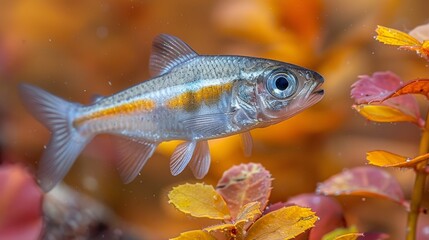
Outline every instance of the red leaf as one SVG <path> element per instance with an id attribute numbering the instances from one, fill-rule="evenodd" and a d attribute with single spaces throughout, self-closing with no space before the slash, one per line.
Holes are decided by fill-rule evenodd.
<path id="1" fill-rule="evenodd" d="M 42 192 L 30 174 L 20 165 L 2 165 L 0 169 L 0 233 L 1 239 L 38 239 L 40 236 L 42 228 Z"/>
<path id="2" fill-rule="evenodd" d="M 403 205 L 407 207 L 407 202 L 405 201 L 403 192 L 399 184 L 394 177 L 387 172 L 379 168 L 367 166 L 363 167 L 359 167 L 343 171 L 343 172 L 333 176 L 318 186 L 317 191 L 319 193 L 327 195 L 355 195 L 367 197 L 374 197 L 388 199 Z"/>
<path id="3" fill-rule="evenodd" d="M 303 194 L 290 198 L 287 203 L 294 204 L 304 207 L 308 207 L 312 209 L 316 214 L 320 220 L 315 223 L 315 227 L 309 230 L 309 236 L 304 239 L 315 240 L 321 239 L 324 235 L 338 228 L 346 227 L 346 224 L 342 208 L 338 202 L 331 197 L 313 194 Z M 296 239 L 301 239 L 302 235 L 301 235 Z"/>
<path id="4" fill-rule="evenodd" d="M 229 207 L 232 219 L 235 219 L 240 208 L 248 203 L 256 201 L 261 202 L 261 212 L 266 207 L 271 190 L 271 174 L 260 164 L 250 163 L 248 164 L 242 164 L 231 168 L 225 172 L 219 181 L 216 189 L 223 197 Z"/>

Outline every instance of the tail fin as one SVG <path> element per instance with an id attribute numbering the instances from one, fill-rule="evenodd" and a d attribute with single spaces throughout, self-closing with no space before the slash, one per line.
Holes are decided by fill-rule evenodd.
<path id="1" fill-rule="evenodd" d="M 41 188 L 46 192 L 52 189 L 58 182 L 62 180 L 77 157 L 89 141 L 90 137 L 81 136 L 77 130 L 72 126 L 72 115 L 80 105 L 74 103 L 68 102 L 41 89 L 27 84 L 20 85 L 20 92 L 25 105 L 32 114 L 52 132 L 52 137 L 45 151 L 42 156 L 39 166 L 38 177 Z"/>

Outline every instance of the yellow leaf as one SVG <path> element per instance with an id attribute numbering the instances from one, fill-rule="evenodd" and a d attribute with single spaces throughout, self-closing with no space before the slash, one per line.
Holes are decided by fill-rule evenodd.
<path id="1" fill-rule="evenodd" d="M 358 233 L 357 232 L 357 228 L 354 226 L 350 226 L 352 227 L 344 228 L 338 228 L 326 234 L 322 237 L 322 240 L 336 240 L 339 238 L 340 240 L 342 236 L 346 236 L 350 234 L 360 234 Z M 345 240 L 344 238 L 343 240 Z"/>
<path id="2" fill-rule="evenodd" d="M 215 225 L 205 228 L 204 229 L 205 231 L 210 232 L 216 231 L 219 232 L 223 232 L 232 231 L 234 228 L 236 233 L 233 233 L 238 236 L 243 236 L 245 228 L 245 226 L 252 224 L 254 219 L 260 216 L 261 215 L 261 211 L 259 210 L 260 206 L 260 202 L 251 202 L 241 207 L 240 209 L 236 220 L 235 223 L 227 223 Z"/>
<path id="3" fill-rule="evenodd" d="M 405 122 L 403 121 L 417 123 L 419 122 L 417 118 L 411 115 L 409 115 L 395 108 L 389 106 L 381 105 L 359 104 L 361 105 L 353 105 L 353 108 L 364 117 L 371 121 L 380 122 Z"/>
<path id="4" fill-rule="evenodd" d="M 317 220 L 317 217 L 314 212 L 312 212 L 310 208 L 305 208 L 297 206 L 289 206 L 291 207 L 282 208 L 275 211 L 269 213 L 263 216 L 254 223 L 249 229 L 246 239 L 252 240 L 275 239 L 291 239 L 312 227 Z"/>
<path id="5" fill-rule="evenodd" d="M 183 212 L 191 215 L 195 217 L 206 217 L 212 219 L 217 219 L 226 220 L 230 219 L 229 211 L 225 202 L 223 199 L 215 190 L 211 185 L 206 185 L 199 183 L 195 184 L 185 184 L 175 187 L 170 191 L 168 195 L 169 199 L 169 203 L 173 204 L 177 209 Z"/>
<path id="6" fill-rule="evenodd" d="M 173 238 L 170 240 L 216 240 L 216 238 L 209 234 L 209 233 L 202 230 L 192 230 L 194 231 L 190 231 L 182 233 L 181 233 L 179 237 Z"/>
<path id="7" fill-rule="evenodd" d="M 420 46 L 423 44 L 422 43 L 413 37 L 408 34 L 398 30 L 381 26 L 378 26 L 376 30 L 377 35 L 375 39 L 385 44 L 393 45 L 398 46 Z"/>
<path id="8" fill-rule="evenodd" d="M 235 224 L 229 223 L 225 223 L 223 224 L 219 224 L 204 228 L 203 230 L 208 232 L 221 231 L 223 232 L 230 231 L 235 228 Z"/>
<path id="9" fill-rule="evenodd" d="M 259 202 L 251 202 L 241 207 L 237 215 L 237 220 L 236 218 L 235 224 L 237 231 L 237 236 L 243 236 L 245 232 L 245 231 L 249 226 L 253 224 L 253 223 L 262 213 L 260 209 L 261 203 Z"/>
<path id="10" fill-rule="evenodd" d="M 365 235 L 361 233 L 347 233 L 349 234 L 345 234 L 340 236 L 335 237 L 335 239 L 333 240 L 357 240 L 359 236 L 360 237 Z"/>
<path id="11" fill-rule="evenodd" d="M 261 215 L 260 207 L 261 203 L 259 202 L 251 202 L 241 207 L 237 215 L 237 217 L 236 222 L 243 221 L 251 221 Z"/>
<path id="12" fill-rule="evenodd" d="M 367 152 L 367 160 L 368 160 L 370 164 L 383 167 L 413 167 L 418 163 L 429 159 L 429 153 L 414 158 L 410 158 L 403 156 L 399 155 L 389 152 L 381 150 L 375 150 L 377 151 L 373 151 Z"/>

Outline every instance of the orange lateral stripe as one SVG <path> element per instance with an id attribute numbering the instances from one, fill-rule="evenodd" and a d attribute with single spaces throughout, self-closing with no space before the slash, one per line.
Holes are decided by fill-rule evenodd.
<path id="1" fill-rule="evenodd" d="M 202 87 L 196 91 L 187 91 L 177 96 L 170 99 L 166 102 L 167 107 L 171 109 L 183 109 L 188 112 L 197 110 L 203 103 L 210 105 L 217 103 L 220 99 L 221 95 L 226 92 L 231 90 L 233 85 L 232 83 L 225 83 L 227 84 L 219 85 Z"/>
<path id="2" fill-rule="evenodd" d="M 152 110 L 155 106 L 155 102 L 153 100 L 149 100 L 143 99 L 144 100 L 139 100 L 128 103 L 103 109 L 101 109 L 86 116 L 76 119 L 73 123 L 74 126 L 77 126 L 88 120 L 89 120 L 101 117 L 111 116 L 119 114 L 127 114 L 132 113 L 136 111 L 148 111 Z"/>

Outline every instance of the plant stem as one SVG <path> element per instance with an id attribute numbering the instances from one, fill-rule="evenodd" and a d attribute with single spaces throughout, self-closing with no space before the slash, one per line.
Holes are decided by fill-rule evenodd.
<path id="1" fill-rule="evenodd" d="M 426 177 L 427 176 L 424 170 L 429 161 L 424 161 L 416 165 L 416 176 L 413 190 L 411 199 L 410 210 L 408 215 L 407 230 L 407 240 L 416 240 L 416 234 L 418 218 L 420 211 L 422 199 L 425 187 Z M 426 121 L 425 125 L 420 142 L 419 155 L 425 154 L 429 152 L 429 133 L 428 129 L 429 125 L 429 111 L 426 117 Z"/>

